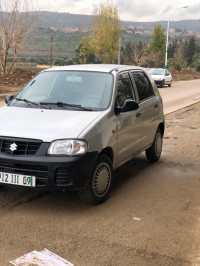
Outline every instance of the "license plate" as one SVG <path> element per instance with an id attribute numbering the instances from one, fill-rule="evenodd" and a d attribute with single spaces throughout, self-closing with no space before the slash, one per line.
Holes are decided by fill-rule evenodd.
<path id="1" fill-rule="evenodd" d="M 30 187 L 35 187 L 36 185 L 36 177 L 34 176 L 30 176 L 14 174 L 8 173 L 0 172 L 0 183 L 2 183 L 16 185 Z"/>

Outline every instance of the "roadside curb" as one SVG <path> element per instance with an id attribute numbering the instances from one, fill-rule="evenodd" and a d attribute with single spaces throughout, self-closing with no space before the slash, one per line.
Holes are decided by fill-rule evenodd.
<path id="1" fill-rule="evenodd" d="M 186 108 L 195 104 L 199 102 L 200 102 L 200 100 L 196 100 L 198 101 L 195 101 L 189 104 L 185 105 L 179 107 L 163 113 L 165 114 L 166 115 L 167 115 L 182 109 Z"/>

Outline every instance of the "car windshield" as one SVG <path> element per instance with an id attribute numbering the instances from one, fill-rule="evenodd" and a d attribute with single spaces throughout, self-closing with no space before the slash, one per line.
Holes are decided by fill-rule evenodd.
<path id="1" fill-rule="evenodd" d="M 164 75 L 165 74 L 165 70 L 161 69 L 151 69 L 148 71 L 150 75 Z"/>
<path id="2" fill-rule="evenodd" d="M 49 109 L 62 109 L 85 110 L 85 111 L 92 110 L 104 110 L 108 108 L 110 102 L 112 90 L 113 78 L 112 74 L 108 73 L 95 72 L 73 71 L 47 71 L 39 74 L 25 86 L 11 102 L 9 106 L 14 106 L 38 108 L 49 107 Z"/>

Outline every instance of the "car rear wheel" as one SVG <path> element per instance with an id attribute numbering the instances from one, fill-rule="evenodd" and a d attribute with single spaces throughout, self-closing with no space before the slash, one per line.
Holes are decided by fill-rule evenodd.
<path id="1" fill-rule="evenodd" d="M 162 150 L 163 138 L 162 133 L 160 129 L 158 129 L 155 136 L 154 141 L 151 147 L 146 150 L 146 156 L 149 161 L 153 163 L 153 162 L 157 162 L 160 158 Z"/>
<path id="2" fill-rule="evenodd" d="M 96 163 L 94 171 L 89 183 L 86 189 L 79 191 L 79 196 L 82 201 L 86 203 L 96 205 L 101 203 L 105 201 L 106 200 L 112 184 L 113 180 L 113 170 L 112 163 L 109 157 L 103 154 L 101 155 L 100 155 Z"/>

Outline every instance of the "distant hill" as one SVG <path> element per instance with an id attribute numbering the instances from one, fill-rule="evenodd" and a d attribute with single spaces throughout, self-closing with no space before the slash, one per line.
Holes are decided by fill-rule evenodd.
<path id="1" fill-rule="evenodd" d="M 38 18 L 36 22 L 30 30 L 28 37 L 20 51 L 21 61 L 43 64 L 47 64 L 49 59 L 50 41 L 50 34 L 56 31 L 53 42 L 53 55 L 54 59 L 59 58 L 67 58 L 72 61 L 75 57 L 75 51 L 79 44 L 81 38 L 89 33 L 90 27 L 95 20 L 95 16 L 53 12 L 43 11 L 37 12 Z M 142 22 L 120 21 L 123 28 L 121 42 L 121 46 L 124 47 L 129 42 L 136 41 L 140 41 L 144 43 L 149 43 L 151 39 L 154 26 L 159 23 L 166 29 L 167 25 L 167 21 L 146 22 Z M 200 36 L 200 20 L 183 20 L 179 21 L 170 21 L 170 35 L 169 42 L 175 38 L 183 38 L 188 39 L 193 33 L 197 36 Z"/>
<path id="2" fill-rule="evenodd" d="M 200 32 L 200 20 L 182 20 L 180 21 L 170 21 L 170 27 L 173 28 L 179 29 L 183 31 L 185 30 L 187 31 L 196 32 Z M 167 21 L 163 21 L 147 22 L 133 22 L 121 21 L 121 24 L 124 26 L 132 26 L 141 27 L 145 30 L 148 30 L 152 31 L 155 25 L 159 23 L 166 29 L 167 27 Z"/>
<path id="3" fill-rule="evenodd" d="M 94 21 L 95 17 L 91 15 L 84 15 L 65 13 L 52 12 L 44 11 L 39 11 L 38 14 L 38 20 L 36 24 L 38 26 L 40 26 L 44 28 L 54 27 L 58 29 L 68 28 L 69 27 L 76 28 L 76 27 L 80 29 L 81 30 L 89 29 L 90 25 Z M 183 30 L 195 32 L 200 32 L 200 20 L 182 20 L 178 21 L 170 21 L 170 25 L 171 27 Z M 155 24 L 161 23 L 161 24 L 165 29 L 167 26 L 167 21 L 144 22 L 121 21 L 121 25 L 124 27 L 141 27 L 145 30 L 151 30 L 154 28 Z"/>
<path id="4" fill-rule="evenodd" d="M 94 16 L 82 15 L 73 14 L 65 13 L 52 12 L 44 11 L 39 11 L 38 14 L 38 19 L 36 23 L 37 26 L 42 26 L 40 27 L 47 28 L 54 27 L 58 29 L 62 29 L 68 27 L 72 27 L 74 28 L 79 27 L 82 29 L 87 29 L 90 27 L 92 20 L 93 18 L 94 20 Z"/>

